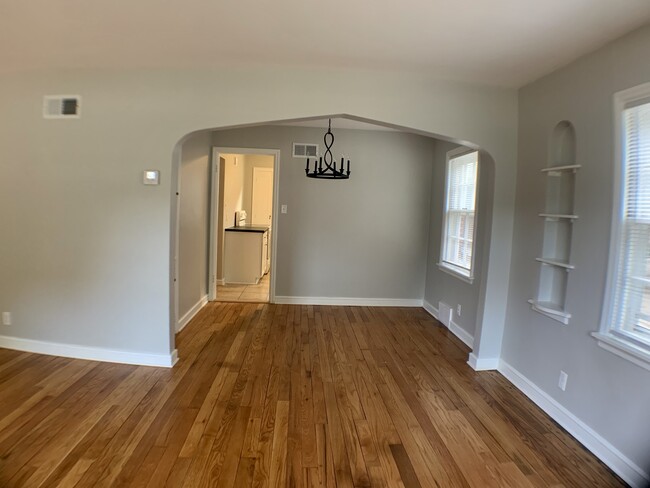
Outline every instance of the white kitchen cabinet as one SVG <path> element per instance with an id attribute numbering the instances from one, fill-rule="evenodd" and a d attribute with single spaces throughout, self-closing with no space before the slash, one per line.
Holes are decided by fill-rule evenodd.
<path id="1" fill-rule="evenodd" d="M 225 256 L 224 277 L 227 284 L 257 284 L 262 277 L 268 272 L 270 264 L 269 233 L 268 227 L 246 225 L 239 227 L 231 227 L 225 231 Z"/>

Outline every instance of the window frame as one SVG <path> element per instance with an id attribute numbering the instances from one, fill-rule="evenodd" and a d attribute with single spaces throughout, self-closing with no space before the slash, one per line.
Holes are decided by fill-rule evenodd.
<path id="1" fill-rule="evenodd" d="M 459 147 L 446 153 L 445 174 L 445 185 L 441 239 L 439 258 L 437 265 L 440 270 L 470 284 L 473 284 L 475 275 L 476 238 L 477 234 L 479 208 L 478 210 L 479 192 L 480 170 L 480 150 L 464 147 Z M 450 164 L 452 160 L 471 153 L 476 153 L 477 164 L 474 197 L 474 222 L 472 234 L 471 257 L 471 262 L 469 270 L 453 264 L 444 260 L 446 252 L 448 239 L 447 236 L 448 227 L 450 178 Z"/>
<path id="2" fill-rule="evenodd" d="M 623 113 L 629 105 L 650 98 L 650 83 L 646 83 L 615 93 L 613 98 L 614 120 L 614 160 L 612 218 L 610 228 L 610 238 L 606 280 L 601 313 L 599 330 L 591 334 L 598 342 L 599 346 L 645 369 L 650 370 L 650 343 L 646 344 L 627 332 L 619 329 L 612 321 L 615 298 L 617 293 L 616 284 L 620 273 L 619 264 L 623 241 L 620 237 L 624 225 L 625 193 L 625 163 L 623 156 L 626 135 L 624 129 Z"/>

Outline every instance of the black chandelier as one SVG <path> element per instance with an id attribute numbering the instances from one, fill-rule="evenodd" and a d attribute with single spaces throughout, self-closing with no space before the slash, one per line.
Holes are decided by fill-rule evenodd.
<path id="1" fill-rule="evenodd" d="M 331 118 L 329 121 L 328 130 L 324 136 L 324 141 L 326 148 L 325 154 L 319 158 L 319 161 L 314 160 L 314 166 L 313 171 L 310 172 L 310 158 L 307 159 L 305 171 L 307 177 L 311 178 L 332 179 L 349 179 L 350 171 L 350 162 L 348 158 L 347 163 L 347 169 L 344 173 L 344 157 L 341 158 L 340 167 L 339 171 L 336 168 L 336 162 L 334 161 L 331 149 L 334 142 L 334 136 L 331 130 Z M 322 166 L 324 162 L 326 166 Z"/>

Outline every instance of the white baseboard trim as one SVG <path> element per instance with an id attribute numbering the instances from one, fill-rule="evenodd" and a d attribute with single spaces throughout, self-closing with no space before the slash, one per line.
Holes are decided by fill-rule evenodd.
<path id="1" fill-rule="evenodd" d="M 471 349 L 473 349 L 473 344 L 474 340 L 473 336 L 466 331 L 452 320 L 448 329 L 465 344 Z M 423 308 L 431 315 L 438 321 L 438 309 L 426 301 L 423 301 Z"/>
<path id="2" fill-rule="evenodd" d="M 401 299 L 379 298 L 359 298 L 337 297 L 308 297 L 286 296 L 275 296 L 274 303 L 279 304 L 310 305 L 350 306 L 370 306 L 393 307 L 422 307 L 423 303 L 421 299 Z"/>
<path id="3" fill-rule="evenodd" d="M 215 280 L 217 281 L 217 285 L 221 285 L 222 286 L 226 284 L 225 279 L 223 278 Z"/>
<path id="4" fill-rule="evenodd" d="M 471 335 L 457 324 L 451 320 L 449 330 L 461 340 L 465 344 L 471 349 L 473 349 L 473 345 L 474 339 L 472 335 Z"/>
<path id="5" fill-rule="evenodd" d="M 208 297 L 209 296 L 205 295 L 186 313 L 180 318 L 176 327 L 176 333 L 180 332 L 191 320 L 208 302 Z"/>
<path id="6" fill-rule="evenodd" d="M 500 358 L 481 358 L 477 357 L 474 353 L 470 353 L 467 364 L 476 371 L 497 370 L 499 366 Z"/>
<path id="7" fill-rule="evenodd" d="M 10 349 L 40 354 L 51 355 L 79 359 L 146 366 L 171 367 L 178 361 L 177 350 L 169 354 L 156 354 L 125 351 L 50 342 L 19 338 L 8 336 L 0 336 L 0 347 Z"/>
<path id="8" fill-rule="evenodd" d="M 565 429 L 586 448 L 608 466 L 632 487 L 646 487 L 650 482 L 650 475 L 624 455 L 607 441 L 573 414 L 522 374 L 504 361 L 500 359 L 498 371 L 554 420 Z"/>
<path id="9" fill-rule="evenodd" d="M 438 310 L 438 309 L 425 300 L 423 302 L 423 308 L 432 316 L 437 320 L 439 319 Z"/>

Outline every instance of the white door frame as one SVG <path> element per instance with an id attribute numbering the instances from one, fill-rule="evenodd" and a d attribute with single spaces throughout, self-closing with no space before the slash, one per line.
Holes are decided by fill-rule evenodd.
<path id="1" fill-rule="evenodd" d="M 209 215 L 208 238 L 209 253 L 208 264 L 208 300 L 213 302 L 216 298 L 217 286 L 217 268 L 218 232 L 218 213 L 220 210 L 220 196 L 219 189 L 220 173 L 221 169 L 220 164 L 221 155 L 212 148 L 212 155 L 210 167 L 210 192 Z"/>
<path id="2" fill-rule="evenodd" d="M 216 147 L 212 147 L 211 180 L 211 196 L 209 226 L 209 261 L 208 265 L 209 291 L 208 300 L 215 301 L 217 286 L 216 281 L 217 246 L 218 240 L 218 233 L 217 216 L 220 209 L 218 192 L 219 180 L 219 159 L 222 154 L 256 154 L 273 156 L 274 160 L 273 169 L 273 205 L 272 216 L 273 230 L 271 234 L 271 270 L 269 294 L 269 303 L 275 303 L 276 267 L 279 202 L 280 150 L 270 149 L 227 147 Z"/>

